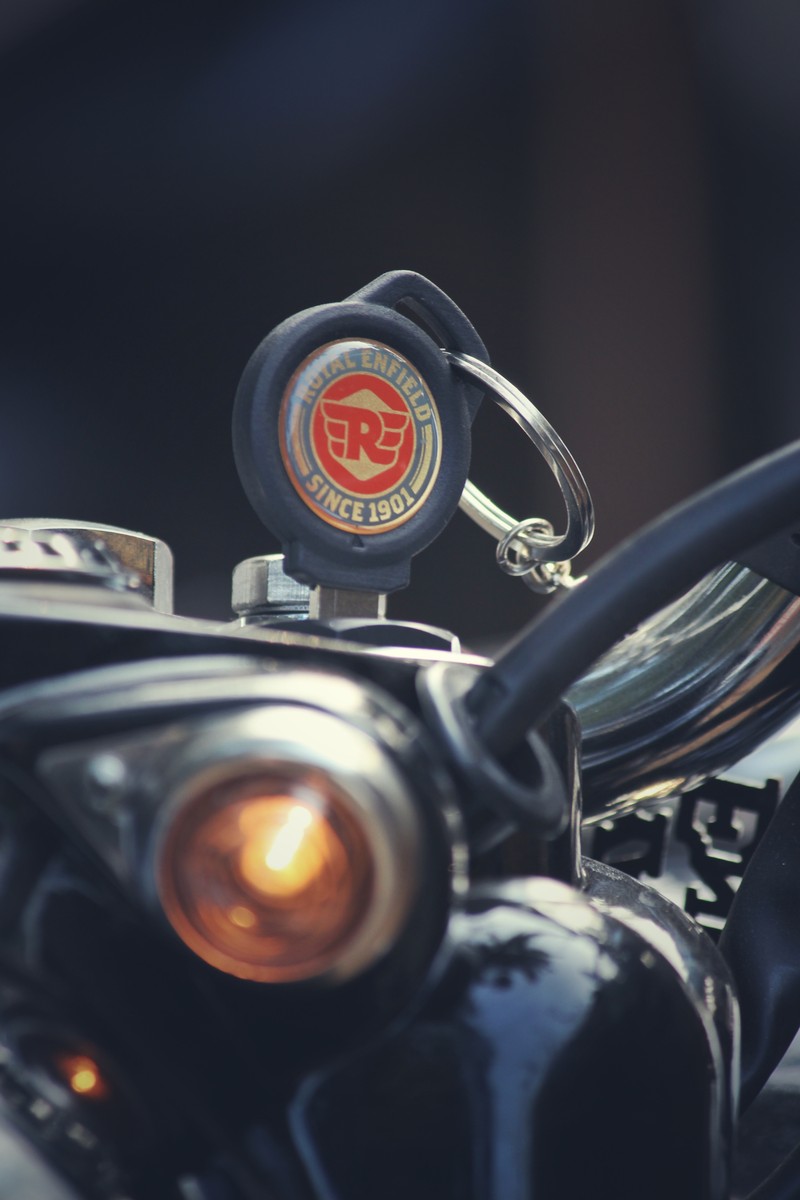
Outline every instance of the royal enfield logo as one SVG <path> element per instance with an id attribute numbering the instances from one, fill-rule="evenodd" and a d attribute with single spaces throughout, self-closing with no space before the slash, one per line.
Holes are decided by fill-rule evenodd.
<path id="1" fill-rule="evenodd" d="M 425 381 L 408 361 L 383 344 L 349 340 L 328 344 L 307 358 L 293 376 L 283 397 L 280 413 L 280 442 L 282 459 L 295 489 L 310 509 L 331 526 L 362 534 L 382 533 L 407 521 L 424 503 L 438 475 L 441 455 L 441 429 L 435 404 Z"/>

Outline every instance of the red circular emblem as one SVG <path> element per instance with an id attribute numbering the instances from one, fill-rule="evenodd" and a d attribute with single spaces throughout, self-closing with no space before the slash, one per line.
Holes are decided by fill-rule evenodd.
<path id="1" fill-rule="evenodd" d="M 306 359 L 292 377 L 283 398 L 280 413 L 280 444 L 283 463 L 299 497 L 324 521 L 333 526 L 362 534 L 382 533 L 409 520 L 425 502 L 438 475 L 441 456 L 441 429 L 437 409 L 425 381 L 409 361 L 383 344 L 350 340 L 327 344 Z"/>

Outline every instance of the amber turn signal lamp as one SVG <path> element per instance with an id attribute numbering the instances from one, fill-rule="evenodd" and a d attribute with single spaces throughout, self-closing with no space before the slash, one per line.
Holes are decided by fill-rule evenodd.
<path id="1" fill-rule="evenodd" d="M 196 800 L 174 827 L 164 858 L 170 866 L 161 890 L 167 917 L 185 943 L 210 965 L 251 980 L 276 981 L 299 979 L 318 972 L 357 927 L 371 899 L 374 866 L 363 833 L 334 795 L 319 783 L 266 776 L 223 783 Z"/>
<path id="2" fill-rule="evenodd" d="M 376 743 L 331 715 L 299 712 L 301 744 L 282 739 L 271 754 L 262 742 L 262 754 L 204 768 L 186 783 L 163 832 L 157 870 L 159 898 L 168 920 L 185 944 L 212 967 L 247 980 L 274 983 L 346 978 L 368 966 L 393 941 L 409 907 L 414 871 L 415 813 L 390 763 L 375 763 Z M 274 726 L 281 717 L 273 712 L 268 721 Z"/>

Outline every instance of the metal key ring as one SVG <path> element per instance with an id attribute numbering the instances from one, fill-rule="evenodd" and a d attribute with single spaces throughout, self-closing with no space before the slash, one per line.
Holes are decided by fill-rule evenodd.
<path id="1" fill-rule="evenodd" d="M 442 350 L 452 366 L 474 383 L 480 384 L 527 435 L 547 462 L 558 483 L 567 511 L 567 529 L 561 536 L 532 531 L 530 521 L 517 522 L 468 480 L 458 506 L 482 528 L 503 544 L 501 564 L 508 571 L 507 556 L 516 539 L 523 544 L 532 562 L 564 562 L 573 558 L 589 544 L 594 532 L 594 511 L 592 499 L 582 473 L 564 442 L 543 415 L 519 390 L 487 364 L 471 356 Z"/>

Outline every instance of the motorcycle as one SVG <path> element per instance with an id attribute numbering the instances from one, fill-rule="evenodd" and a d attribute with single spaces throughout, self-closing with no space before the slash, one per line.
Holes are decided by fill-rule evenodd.
<path id="1" fill-rule="evenodd" d="M 593 534 L 592 502 L 579 468 L 544 416 L 494 369 L 471 322 L 433 283 L 409 272 L 390 272 L 347 299 L 290 317 L 264 340 L 245 369 L 234 409 L 234 451 L 244 487 L 258 514 L 283 542 L 283 554 L 246 560 L 233 573 L 234 620 L 223 624 L 173 615 L 171 551 L 155 537 L 73 521 L 10 520 L 0 528 L 0 847 L 0 1107 L 19 1176 L 6 1194 L 116 1200 L 393 1200 L 570 1200 L 579 1197 L 728 1200 L 738 1113 L 758 1095 L 800 1026 L 795 921 L 798 787 L 750 786 L 720 777 L 798 711 L 800 447 L 792 446 L 727 479 L 654 523 L 577 581 L 569 565 Z M 411 558 L 440 534 L 459 504 L 497 539 L 500 566 L 558 599 L 493 660 L 463 652 L 449 632 L 385 617 L 385 596 L 408 582 Z M 484 396 L 493 397 L 536 444 L 558 480 L 568 511 L 564 535 L 539 517 L 517 523 L 468 481 L 471 423 Z M 700 880 L 682 888 L 685 906 L 636 877 L 660 874 L 677 844 Z M 791 1157 L 757 1194 L 762 1200 L 800 1194 L 800 1164 Z"/>

